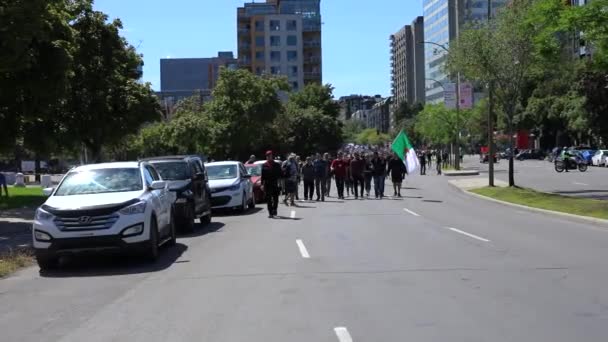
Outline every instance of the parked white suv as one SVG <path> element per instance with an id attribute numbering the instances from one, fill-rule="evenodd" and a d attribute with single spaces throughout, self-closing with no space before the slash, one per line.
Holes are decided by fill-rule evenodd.
<path id="1" fill-rule="evenodd" d="M 137 252 L 152 260 L 158 259 L 158 247 L 166 243 L 173 245 L 176 241 L 172 207 L 175 198 L 152 165 L 145 162 L 121 162 L 80 166 L 69 171 L 55 189 L 45 189 L 45 193 L 50 196 L 45 203 L 37 209 L 32 231 L 36 259 L 41 269 L 56 267 L 60 255 L 84 252 L 117 251 Z"/>

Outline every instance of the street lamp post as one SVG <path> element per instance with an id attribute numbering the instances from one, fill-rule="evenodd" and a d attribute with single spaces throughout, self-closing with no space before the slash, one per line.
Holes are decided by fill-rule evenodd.
<path id="1" fill-rule="evenodd" d="M 490 187 L 494 187 L 494 137 L 493 133 L 494 129 L 493 110 L 493 88 L 494 86 L 493 81 L 490 81 L 488 85 L 488 147 L 489 159 L 488 157 L 489 185 Z M 487 17 L 488 25 L 491 21 L 492 11 L 492 0 L 488 0 L 487 6 L 488 10 L 487 13 Z M 513 150 L 510 152 L 513 153 Z"/>
<path id="2" fill-rule="evenodd" d="M 460 113 L 460 72 L 457 72 L 456 79 L 456 128 L 457 132 L 456 137 L 456 144 L 454 153 L 455 155 L 454 166 L 456 170 L 460 170 L 460 119 L 459 121 Z M 427 41 L 422 41 L 421 44 L 428 44 L 436 46 L 442 49 L 447 53 L 449 53 L 449 49 L 444 45 L 438 43 Z M 442 88 L 445 90 L 442 84 Z"/>

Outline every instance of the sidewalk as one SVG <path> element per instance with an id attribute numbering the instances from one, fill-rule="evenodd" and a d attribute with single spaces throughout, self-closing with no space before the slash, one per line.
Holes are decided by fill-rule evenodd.
<path id="1" fill-rule="evenodd" d="M 34 215 L 34 209 L 19 209 L 17 210 L 3 210 L 0 214 L 0 254 L 2 253 L 21 248 L 28 248 L 31 244 L 31 225 Z"/>
<path id="2" fill-rule="evenodd" d="M 448 183 L 459 188 L 463 190 L 468 190 L 486 187 L 488 186 L 488 177 L 476 177 L 474 178 L 466 178 L 449 180 Z M 507 187 L 509 183 L 499 180 L 495 179 L 494 183 L 496 187 Z"/>

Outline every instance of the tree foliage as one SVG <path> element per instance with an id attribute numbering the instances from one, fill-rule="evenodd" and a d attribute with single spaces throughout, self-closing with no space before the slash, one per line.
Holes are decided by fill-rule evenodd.
<path id="1" fill-rule="evenodd" d="M 300 108 L 313 107 L 318 109 L 323 114 L 334 118 L 338 118 L 340 110 L 339 104 L 334 100 L 333 93 L 334 88 L 330 84 L 322 85 L 314 83 L 306 85 L 300 92 L 292 94 L 289 100 L 291 104 Z"/>

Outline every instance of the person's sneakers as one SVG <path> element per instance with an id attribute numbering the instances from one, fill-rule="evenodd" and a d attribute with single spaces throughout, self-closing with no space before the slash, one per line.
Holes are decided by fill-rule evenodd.
<path id="1" fill-rule="evenodd" d="M 268 218 L 272 219 L 273 217 L 274 219 L 274 215 L 270 214 L 269 213 Z"/>
<path id="2" fill-rule="evenodd" d="M 403 196 L 399 193 L 398 196 L 400 198 Z"/>
<path id="3" fill-rule="evenodd" d="M 397 197 L 397 192 L 395 192 L 394 195 L 394 197 Z"/>
<path id="4" fill-rule="evenodd" d="M 323 203 L 325 200 L 324 196 L 321 200 Z"/>

